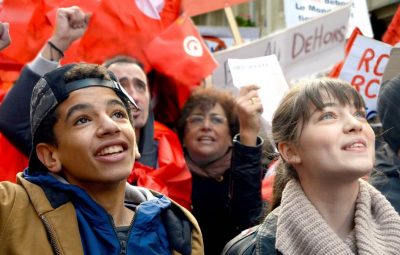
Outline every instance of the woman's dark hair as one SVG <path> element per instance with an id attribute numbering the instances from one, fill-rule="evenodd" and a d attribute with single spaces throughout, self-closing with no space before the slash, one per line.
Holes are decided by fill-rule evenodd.
<path id="1" fill-rule="evenodd" d="M 206 112 L 213 108 L 216 104 L 220 104 L 223 109 L 227 119 L 231 137 L 232 137 L 239 132 L 239 127 L 237 114 L 235 104 L 235 99 L 229 92 L 220 90 L 210 87 L 206 88 L 204 87 L 200 87 L 194 90 L 184 105 L 182 109 L 180 117 L 178 121 L 177 127 L 177 131 L 179 138 L 182 142 L 188 118 L 195 108 L 199 107 L 202 111 Z"/>

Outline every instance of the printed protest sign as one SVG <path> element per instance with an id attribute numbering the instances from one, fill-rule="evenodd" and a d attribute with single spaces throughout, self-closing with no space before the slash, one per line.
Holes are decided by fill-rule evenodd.
<path id="1" fill-rule="evenodd" d="M 360 93 L 363 97 L 365 101 L 367 109 L 367 118 L 371 118 L 377 115 L 377 98 L 384 70 L 388 61 L 390 52 L 392 46 L 376 40 L 359 35 L 355 40 L 353 45 L 340 73 L 339 78 L 350 82 Z"/>
<path id="2" fill-rule="evenodd" d="M 286 79 L 289 82 L 295 79 L 300 79 L 307 75 L 311 75 L 326 69 L 331 68 L 334 64 L 343 59 L 345 38 L 350 10 L 350 5 L 338 8 L 327 14 L 305 22 L 294 27 L 280 31 L 276 33 L 252 42 L 217 52 L 214 55 L 220 66 L 214 71 L 212 79 L 214 85 L 221 87 L 228 87 L 233 85 L 227 64 L 227 59 L 247 58 L 251 58 L 271 55 L 275 54 L 277 57 Z"/>
<path id="3" fill-rule="evenodd" d="M 373 33 L 371 24 L 366 0 L 358 0 L 354 1 L 350 0 L 284 0 L 285 21 L 287 27 L 291 27 L 312 18 L 322 14 L 328 13 L 333 9 L 339 6 L 345 5 L 351 3 L 351 10 L 349 22 L 349 27 L 347 33 L 347 39 L 355 27 L 359 28 L 365 36 L 373 38 Z"/>

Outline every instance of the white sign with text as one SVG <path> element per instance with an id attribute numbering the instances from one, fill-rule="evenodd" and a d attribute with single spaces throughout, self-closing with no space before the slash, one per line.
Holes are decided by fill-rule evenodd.
<path id="1" fill-rule="evenodd" d="M 350 0 L 284 0 L 285 19 L 287 27 L 291 27 L 305 21 L 317 16 L 323 14 L 330 12 L 334 8 L 351 3 L 351 12 L 349 22 L 349 27 L 347 33 L 347 39 L 351 34 L 351 33 L 355 27 L 359 28 L 365 36 L 373 38 L 373 33 L 371 23 L 370 21 L 368 8 L 366 0 L 358 0 L 354 1 Z"/>
<path id="2" fill-rule="evenodd" d="M 260 98 L 263 105 L 263 112 L 262 116 L 267 123 L 271 124 L 273 115 L 282 97 L 288 89 L 288 86 L 278 61 L 275 55 L 270 55 L 256 58 L 246 59 L 228 59 L 228 63 L 234 86 L 239 89 L 243 86 L 251 84 L 257 84 L 260 88 L 258 92 Z"/>
<path id="3" fill-rule="evenodd" d="M 357 89 L 363 97 L 367 108 L 367 118 L 369 119 L 377 115 L 377 99 L 381 82 L 385 68 L 388 62 L 390 53 L 392 46 L 388 44 L 369 38 L 359 35 L 355 40 L 342 68 L 339 78 L 349 82 Z"/>
<path id="4" fill-rule="evenodd" d="M 350 5 L 338 8 L 327 14 L 311 20 L 302 23 L 294 27 L 283 30 L 276 33 L 252 42 L 214 53 L 215 58 L 219 64 L 218 68 L 214 72 L 212 78 L 213 84 L 218 87 L 226 87 L 233 86 L 227 59 L 234 59 L 252 58 L 271 55 L 276 55 L 282 69 L 285 77 L 288 82 L 318 73 L 331 67 L 335 64 L 343 59 L 344 55 L 345 34 L 350 13 Z"/>

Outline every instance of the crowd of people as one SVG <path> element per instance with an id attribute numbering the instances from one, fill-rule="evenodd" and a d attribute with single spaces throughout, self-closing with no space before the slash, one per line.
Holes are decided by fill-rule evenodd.
<path id="1" fill-rule="evenodd" d="M 292 87 L 281 101 L 273 117 L 271 139 L 264 134 L 261 118 L 263 108 L 256 85 L 243 86 L 237 96 L 210 86 L 200 86 L 193 91 L 183 106 L 174 130 L 155 120 L 151 90 L 143 65 L 132 56 L 118 55 L 101 64 L 73 63 L 61 66 L 60 61 L 71 44 L 84 35 L 90 17 L 77 6 L 58 9 L 53 33 L 36 57 L 22 69 L 19 77 L 0 105 L 0 131 L 30 162 L 16 174 L 16 183 L 0 182 L 0 254 L 144 254 L 396 254 L 400 248 L 400 200 L 399 195 L 400 145 L 397 102 L 400 97 L 400 75 L 382 84 L 378 102 L 378 109 L 383 131 L 384 145 L 375 148 L 375 134 L 367 120 L 365 103 L 354 87 L 343 81 L 329 78 L 307 80 Z M 266 202 L 262 195 L 262 183 L 267 171 L 274 176 L 272 201 Z M 0 50 L 11 44 L 7 23 L 0 23 L 3 32 L 0 38 Z M 273 157 L 273 171 L 265 162 Z"/>

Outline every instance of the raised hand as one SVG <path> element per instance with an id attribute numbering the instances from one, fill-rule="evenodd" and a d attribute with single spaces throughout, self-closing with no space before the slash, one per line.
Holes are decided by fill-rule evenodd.
<path id="1" fill-rule="evenodd" d="M 88 26 L 89 19 L 91 14 L 84 13 L 80 7 L 76 6 L 65 8 L 60 8 L 57 10 L 56 21 L 56 25 L 53 34 L 49 40 L 51 42 L 50 45 L 46 45 L 42 53 L 44 57 L 53 60 L 59 60 L 63 56 L 63 52 L 67 50 L 74 41 L 82 37 L 86 30 Z"/>
<path id="2" fill-rule="evenodd" d="M 249 85 L 241 88 L 236 102 L 236 106 L 240 125 L 240 140 L 242 144 L 249 146 L 255 146 L 257 141 L 257 135 L 261 127 L 261 115 L 263 111 L 263 107 L 261 103 L 260 99 L 258 95 L 258 91 L 259 87 L 256 85 Z"/>

